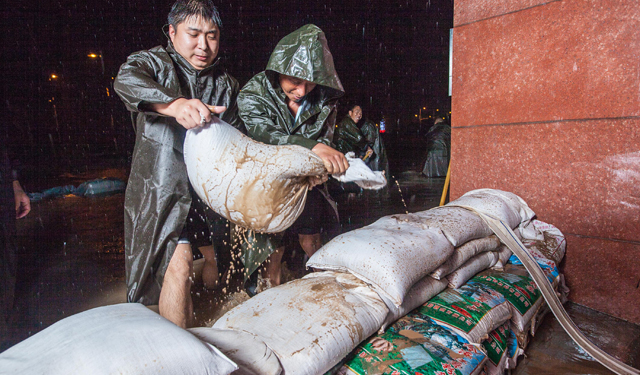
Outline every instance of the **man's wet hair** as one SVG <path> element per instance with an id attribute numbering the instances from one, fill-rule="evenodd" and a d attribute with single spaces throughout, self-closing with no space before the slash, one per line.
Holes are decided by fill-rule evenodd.
<path id="1" fill-rule="evenodd" d="M 175 29 L 181 23 L 192 17 L 201 18 L 205 20 L 209 20 L 216 24 L 218 28 L 222 28 L 221 18 L 217 8 L 211 0 L 177 0 L 173 5 L 167 19 L 169 25 L 172 25 Z"/>

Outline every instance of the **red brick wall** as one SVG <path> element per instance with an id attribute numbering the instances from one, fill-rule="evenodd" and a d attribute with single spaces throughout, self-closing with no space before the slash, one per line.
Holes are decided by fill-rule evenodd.
<path id="1" fill-rule="evenodd" d="M 640 322 L 640 1 L 590 0 L 543 1 L 539 0 L 456 0 L 454 6 L 451 199 L 455 199 L 469 190 L 486 187 L 511 191 L 525 199 L 541 220 L 554 224 L 567 236 L 567 254 L 562 265 L 571 291 L 570 300 L 635 323 Z"/>

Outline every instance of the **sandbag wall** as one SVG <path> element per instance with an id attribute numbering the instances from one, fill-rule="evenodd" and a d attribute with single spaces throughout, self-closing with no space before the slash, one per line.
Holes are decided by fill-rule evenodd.
<path id="1" fill-rule="evenodd" d="M 444 207 L 411 214 L 389 215 L 370 225 L 336 237 L 310 258 L 306 266 L 324 270 L 264 292 L 230 311 L 216 322 L 213 327 L 250 333 L 262 340 L 279 359 L 285 374 L 322 374 L 328 372 L 364 374 L 454 374 L 500 373 L 508 366 L 514 366 L 539 318 L 543 311 L 544 302 L 534 283 L 523 268 L 509 263 L 510 251 L 502 245 L 479 217 L 461 206 L 470 207 L 499 219 L 513 228 L 528 248 L 539 253 L 541 262 L 557 286 L 560 280 L 555 263 L 542 255 L 554 254 L 557 263 L 564 255 L 564 240 L 556 228 L 533 219 L 534 214 L 522 199 L 513 194 L 495 190 L 484 189 L 473 191 Z"/>
<path id="2" fill-rule="evenodd" d="M 551 282 L 561 291 L 563 283 L 556 266 L 564 255 L 564 237 L 555 227 L 533 219 L 534 214 L 520 197 L 501 191 L 484 189 L 470 192 L 447 206 L 417 213 L 385 216 L 371 225 L 337 236 L 309 259 L 308 266 L 320 271 L 263 292 L 228 312 L 211 327 L 182 330 L 138 304 L 124 304 L 98 308 L 66 318 L 0 354 L 0 374 L 152 373 L 159 374 L 322 374 L 326 373 L 377 374 L 500 374 L 507 368 L 513 368 L 546 309 L 544 301 L 532 280 L 479 217 L 463 207 L 470 207 L 497 218 L 511 227 L 544 270 Z M 183 354 L 184 350 L 197 353 L 198 359 Z M 175 340 L 181 340 L 180 348 L 175 348 Z"/>

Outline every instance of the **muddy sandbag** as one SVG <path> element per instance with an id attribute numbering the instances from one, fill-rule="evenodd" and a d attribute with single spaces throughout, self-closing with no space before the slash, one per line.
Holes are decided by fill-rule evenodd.
<path id="1" fill-rule="evenodd" d="M 443 206 L 415 213 L 415 215 L 423 219 L 425 224 L 429 226 L 441 229 L 444 234 L 454 247 L 460 246 L 469 241 L 489 236 L 493 234 L 491 230 L 478 215 L 464 208 Z"/>
<path id="2" fill-rule="evenodd" d="M 273 233 L 282 232 L 295 222 L 304 208 L 310 177 L 320 176 L 327 173 L 321 158 L 307 148 L 296 145 L 269 145 L 256 141 L 214 116 L 212 121 L 206 126 L 188 130 L 184 145 L 184 157 L 190 182 L 199 197 L 216 212 L 237 225 L 260 232 Z M 369 181 L 365 188 L 374 188 L 380 184 L 380 172 L 374 173 L 367 167 L 354 162 L 355 167 L 349 169 L 341 176 L 342 180 L 365 184 Z M 371 173 L 369 176 L 364 169 Z"/>
<path id="3" fill-rule="evenodd" d="M 443 278 L 463 265 L 467 261 L 477 254 L 488 251 L 494 251 L 500 247 L 500 242 L 496 235 L 492 235 L 487 237 L 469 241 L 456 248 L 452 255 L 444 263 L 431 273 L 431 277 L 438 279 Z"/>
<path id="4" fill-rule="evenodd" d="M 498 254 L 492 251 L 488 251 L 479 254 L 471 258 L 456 270 L 446 277 L 449 283 L 449 287 L 455 289 L 459 288 L 478 273 L 487 269 L 494 265 L 498 259 Z"/>
<path id="5" fill-rule="evenodd" d="M 455 250 L 439 229 L 430 227 L 414 214 L 398 214 L 386 216 L 367 226 L 337 236 L 317 251 L 307 262 L 306 266 L 317 269 L 349 272 L 371 285 L 385 300 L 397 307 L 401 305 L 409 289 L 419 280 L 426 276 L 445 261 Z"/>
<path id="6" fill-rule="evenodd" d="M 125 303 L 95 308 L 66 318 L 19 343 L 0 354 L 0 373 L 25 375 L 32 374 L 62 375 L 107 374 L 165 374 L 169 375 L 188 374 L 226 375 L 236 370 L 237 366 L 212 345 L 203 342 L 187 331 L 178 327 L 141 304 Z"/>
<path id="7" fill-rule="evenodd" d="M 388 325 L 396 321 L 411 311 L 424 303 L 447 288 L 448 284 L 448 280 L 438 280 L 428 276 L 426 276 L 414 284 L 407 293 L 400 307 L 396 307 L 387 303 L 390 311 L 382 326 L 378 332 L 382 333 L 385 331 Z"/>
<path id="8" fill-rule="evenodd" d="M 468 192 L 456 200 L 450 202 L 445 206 L 469 206 L 487 215 L 492 216 L 500 220 L 513 228 L 519 227 L 523 230 L 529 226 L 531 220 L 535 215 L 524 200 L 515 194 L 508 192 L 495 189 L 476 189 Z M 532 238 L 528 236 L 523 231 L 522 235 L 526 238 Z"/>
<path id="9" fill-rule="evenodd" d="M 237 375 L 278 375 L 282 373 L 282 368 L 277 357 L 273 352 L 263 341 L 253 334 L 245 332 L 225 329 L 220 329 L 204 327 L 187 329 L 202 341 L 210 344 L 217 348 L 237 365 L 240 368 L 232 374 Z"/>
<path id="10" fill-rule="evenodd" d="M 538 239 L 522 239 L 522 242 L 530 252 L 534 252 L 541 253 L 546 258 L 552 261 L 557 265 L 559 265 L 565 254 L 566 248 L 566 241 L 564 236 L 558 228 L 551 224 L 546 223 L 539 220 L 533 220 L 532 224 L 536 231 L 542 233 L 542 238 Z"/>
<path id="11" fill-rule="evenodd" d="M 512 251 L 505 245 L 501 245 L 497 251 L 498 256 L 498 260 L 497 261 L 491 268 L 497 270 L 504 270 L 505 266 L 507 265 L 509 260 L 512 255 Z"/>
<path id="12" fill-rule="evenodd" d="M 252 333 L 261 339 L 278 357 L 286 375 L 311 375 L 322 374 L 333 367 L 361 342 L 378 330 L 388 313 L 387 307 L 377 294 L 362 281 L 347 273 L 319 272 L 307 275 L 303 278 L 266 290 L 228 312 L 214 324 L 214 328 L 232 329 Z"/>

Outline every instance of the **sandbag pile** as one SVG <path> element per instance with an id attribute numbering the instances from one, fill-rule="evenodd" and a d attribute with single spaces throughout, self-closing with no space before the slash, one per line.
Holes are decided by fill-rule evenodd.
<path id="1" fill-rule="evenodd" d="M 135 310 L 134 304 L 96 309 L 64 319 L 0 355 L 0 369 L 15 369 L 12 373 L 147 373 L 135 366 L 150 366 L 150 372 L 184 374 L 197 373 L 226 374 L 238 368 L 234 374 L 297 375 L 317 375 L 326 373 L 365 374 L 499 374 L 515 366 L 546 309 L 540 291 L 524 269 L 478 216 L 464 207 L 469 207 L 501 220 L 513 229 L 560 293 L 564 292 L 562 278 L 556 267 L 564 255 L 565 239 L 557 228 L 533 219 L 534 215 L 525 202 L 513 194 L 496 190 L 483 189 L 470 192 L 447 206 L 417 213 L 385 216 L 372 224 L 336 237 L 312 256 L 306 265 L 320 271 L 263 292 L 226 313 L 210 328 L 181 330 L 154 313 Z M 175 349 L 177 339 L 189 354 L 163 354 L 163 347 Z"/>
<path id="2" fill-rule="evenodd" d="M 516 257 L 512 256 L 500 269 L 485 269 L 456 289 L 449 287 L 393 324 L 384 333 L 380 333 L 356 348 L 333 373 L 343 374 L 423 374 L 503 374 L 505 370 L 514 368 L 542 318 L 548 311 L 538 288 Z M 536 220 L 531 220 L 527 229 L 529 233 L 537 232 L 540 239 L 523 239 L 523 243 L 534 256 L 564 302 L 567 292 L 562 276 L 558 273 L 557 264 L 564 257 L 565 246 L 564 237 L 556 227 Z M 449 341 L 475 348 L 483 358 L 471 358 L 472 351 L 463 352 L 462 356 L 450 347 L 445 350 L 433 343 L 434 337 L 424 335 L 425 327 L 435 326 L 448 333 L 437 335 L 437 341 L 448 335 L 456 338 Z M 554 255 L 553 261 L 542 254 Z"/>

